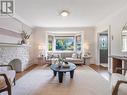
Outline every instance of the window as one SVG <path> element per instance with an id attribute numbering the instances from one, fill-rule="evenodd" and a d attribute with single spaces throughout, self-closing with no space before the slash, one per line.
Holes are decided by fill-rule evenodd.
<path id="1" fill-rule="evenodd" d="M 108 38 L 107 34 L 101 34 L 100 37 L 99 41 L 100 39 L 100 49 L 108 49 Z"/>
<path id="2" fill-rule="evenodd" d="M 122 36 L 121 34 L 122 38 L 121 36 L 122 40 L 121 38 L 122 42 L 122 52 L 127 52 L 127 25 L 126 23 L 122 30 L 122 34 L 121 32 Z"/>
<path id="3" fill-rule="evenodd" d="M 53 49 L 53 36 L 49 35 L 48 36 L 48 51 L 52 51 Z"/>
<path id="4" fill-rule="evenodd" d="M 123 51 L 127 51 L 127 36 L 122 36 L 122 40 L 123 44 L 122 45 L 122 49 Z"/>
<path id="5" fill-rule="evenodd" d="M 81 35 L 77 35 L 79 36 L 76 36 L 76 51 L 81 51 Z"/>
<path id="6" fill-rule="evenodd" d="M 69 52 L 73 51 L 80 52 L 81 50 L 81 41 L 82 43 L 81 39 L 81 35 L 71 36 L 62 36 L 48 35 L 48 49 L 49 53 L 50 51 L 54 52 L 55 51 L 61 51 L 59 52 L 64 51 L 68 51 L 66 52 L 71 51 Z"/>

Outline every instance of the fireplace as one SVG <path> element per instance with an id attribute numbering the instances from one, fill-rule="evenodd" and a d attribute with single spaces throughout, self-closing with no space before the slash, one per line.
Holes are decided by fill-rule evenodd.
<path id="1" fill-rule="evenodd" d="M 0 44 L 0 61 L 4 62 L 3 63 L 8 65 L 8 64 L 12 65 L 14 69 L 18 72 L 22 71 L 28 67 L 29 65 L 29 46 L 27 45 L 14 45 L 6 44 L 6 45 L 4 44 Z"/>
<path id="2" fill-rule="evenodd" d="M 8 65 L 12 65 L 13 69 L 17 72 L 23 71 L 22 70 L 22 65 L 20 64 L 22 64 L 20 59 L 14 59 L 8 63 L 10 64 Z"/>

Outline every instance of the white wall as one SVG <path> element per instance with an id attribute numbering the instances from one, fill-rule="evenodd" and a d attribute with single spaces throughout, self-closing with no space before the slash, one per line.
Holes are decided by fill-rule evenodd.
<path id="1" fill-rule="evenodd" d="M 110 37 L 111 37 L 110 39 L 111 43 L 110 41 L 111 51 L 111 55 L 117 55 L 115 56 L 119 55 L 118 56 L 122 55 L 123 56 L 127 56 L 127 52 L 122 52 L 121 34 L 121 30 L 122 28 L 125 24 L 126 22 L 127 24 L 127 7 L 123 8 L 109 16 L 109 17 L 106 18 L 96 26 L 96 31 L 97 33 L 102 32 L 106 29 L 108 29 L 108 27 L 110 27 L 109 32 L 110 30 Z M 97 60 L 99 59 L 97 55 L 96 59 Z M 96 46 L 96 50 L 98 47 L 99 46 Z M 98 37 L 97 39 L 96 37 L 96 43 L 97 41 Z M 98 60 L 96 63 L 98 64 Z M 96 53 L 97 54 L 97 50 Z M 109 68 L 110 70 L 110 67 Z"/>
<path id="2" fill-rule="evenodd" d="M 24 24 L 23 25 L 22 27 L 22 23 L 13 18 L 8 16 L 4 17 L 0 16 L 0 28 L 8 30 L 11 32 L 11 31 L 17 33 L 21 33 L 22 32 L 22 28 L 23 26 L 23 30 L 29 34 L 32 32 L 32 28 Z M 13 43 L 17 43 L 22 40 L 21 39 L 19 36 L 18 38 L 7 35 L 2 35 L 4 34 L 0 33 L 1 38 L 0 36 L 0 42 L 4 42 L 7 43 L 5 42 L 10 43 L 8 42 Z M 5 37 L 5 39 L 2 38 Z"/>
<path id="3" fill-rule="evenodd" d="M 43 46 L 43 47 L 46 51 L 46 32 L 44 31 L 40 28 L 35 28 L 33 31 L 33 35 L 34 39 L 33 37 L 34 41 L 33 39 L 34 46 L 34 50 L 33 48 L 34 52 L 34 63 L 37 64 L 38 63 L 37 60 L 38 62 L 37 58 L 39 54 L 39 50 L 38 47 L 39 45 Z"/>
<path id="4" fill-rule="evenodd" d="M 96 45 L 96 34 L 95 36 L 96 33 L 94 28 L 91 28 L 84 30 L 84 44 L 89 44 L 90 48 L 91 49 L 89 49 L 92 57 L 90 61 L 91 61 L 91 63 L 95 64 L 96 62 L 96 47 L 95 49 Z"/>
<path id="5" fill-rule="evenodd" d="M 111 41 L 111 55 L 127 55 L 127 53 L 122 53 L 121 50 L 121 46 L 122 48 L 121 43 L 121 31 L 122 27 L 126 24 L 124 23 L 127 23 L 127 8 L 123 8 L 125 9 L 122 9 L 119 11 L 115 13 L 109 17 L 105 19 L 103 20 L 105 21 L 103 21 L 97 25 L 97 32 L 101 32 L 103 30 L 107 27 L 110 26 L 111 27 L 110 31 L 111 33 L 111 37 L 113 37 L 113 39 Z"/>
<path id="6" fill-rule="evenodd" d="M 95 45 L 95 31 L 94 27 L 88 27 L 90 28 L 86 27 L 87 28 L 35 28 L 34 31 L 33 36 L 34 34 L 34 53 L 35 63 L 37 63 L 37 58 L 39 54 L 39 52 L 38 47 L 40 43 L 46 51 L 47 47 L 47 43 L 46 38 L 47 40 L 46 36 L 49 31 L 53 31 L 58 32 L 59 31 L 70 32 L 74 31 L 72 32 L 76 31 L 74 32 L 78 31 L 77 32 L 81 31 L 84 33 L 82 33 L 84 37 L 84 41 L 82 42 L 87 43 L 91 44 L 90 45 L 90 52 L 92 55 L 91 63 L 95 63 L 95 47 L 94 49 Z"/>

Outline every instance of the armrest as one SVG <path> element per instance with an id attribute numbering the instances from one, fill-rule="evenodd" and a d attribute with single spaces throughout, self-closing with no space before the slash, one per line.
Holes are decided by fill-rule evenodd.
<path id="1" fill-rule="evenodd" d="M 0 65 L 0 67 L 10 67 L 11 70 L 14 70 L 12 66 L 13 65 Z"/>
<path id="2" fill-rule="evenodd" d="M 7 85 L 7 86 L 11 86 L 9 81 L 6 75 L 7 74 L 0 74 L 0 76 L 3 76 Z"/>
<path id="3" fill-rule="evenodd" d="M 127 84 L 127 81 L 119 80 L 116 85 L 112 93 L 112 95 L 117 95 L 120 84 L 125 83 L 123 84 Z"/>
<path id="4" fill-rule="evenodd" d="M 125 74 L 127 70 L 127 69 L 123 68 L 121 68 L 117 67 L 116 69 L 116 73 L 118 70 L 123 70 L 124 72 L 124 76 Z"/>

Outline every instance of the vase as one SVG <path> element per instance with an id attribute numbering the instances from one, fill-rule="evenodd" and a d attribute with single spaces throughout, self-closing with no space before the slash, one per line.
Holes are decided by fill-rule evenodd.
<path id="1" fill-rule="evenodd" d="M 21 44 L 25 44 L 25 40 L 21 40 Z"/>
<path id="2" fill-rule="evenodd" d="M 29 44 L 29 40 L 27 39 L 25 39 L 21 41 L 21 44 Z"/>

